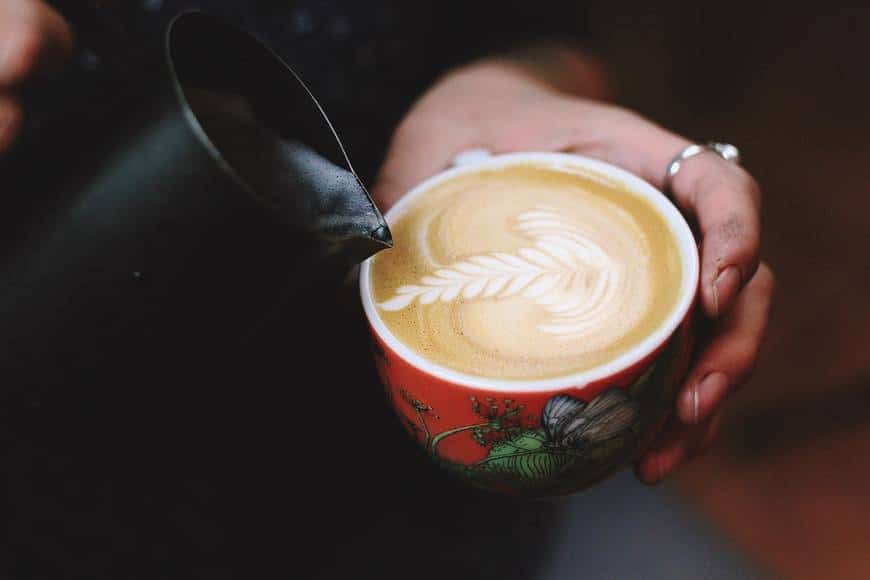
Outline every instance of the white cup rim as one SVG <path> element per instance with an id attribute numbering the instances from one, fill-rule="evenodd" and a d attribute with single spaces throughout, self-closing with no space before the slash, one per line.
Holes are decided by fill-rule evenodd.
<path id="1" fill-rule="evenodd" d="M 362 302 L 368 320 L 375 332 L 399 357 L 423 372 L 452 383 L 474 388 L 506 393 L 537 392 L 571 388 L 582 389 L 588 385 L 619 374 L 646 359 L 664 344 L 686 318 L 695 300 L 699 283 L 700 265 L 697 244 L 690 228 L 681 214 L 666 196 L 646 181 L 620 168 L 601 161 L 573 154 L 542 152 L 526 152 L 487 156 L 475 156 L 473 160 L 439 173 L 414 187 L 384 215 L 388 224 L 395 220 L 415 197 L 440 183 L 462 175 L 488 169 L 496 169 L 528 163 L 600 176 L 623 183 L 629 192 L 651 202 L 661 216 L 665 218 L 671 232 L 677 238 L 683 271 L 683 277 L 677 302 L 666 319 L 647 337 L 633 348 L 608 362 L 588 370 L 552 378 L 532 380 L 516 379 L 496 379 L 467 374 L 429 361 L 401 342 L 383 322 L 372 297 L 370 278 L 372 258 L 367 259 L 361 266 L 359 279 Z"/>

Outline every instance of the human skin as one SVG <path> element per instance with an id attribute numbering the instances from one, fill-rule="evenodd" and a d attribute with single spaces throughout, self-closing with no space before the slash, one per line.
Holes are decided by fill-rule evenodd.
<path id="1" fill-rule="evenodd" d="M 440 79 L 419 99 L 396 130 L 374 190 L 378 203 L 386 209 L 416 184 L 449 166 L 458 153 L 476 148 L 501 153 L 521 151 L 570 151 L 624 167 L 662 189 L 666 165 L 691 141 L 662 128 L 635 113 L 605 102 L 608 87 L 600 64 L 575 49 L 551 46 L 516 54 L 485 59 L 456 69 Z M 759 261 L 761 193 L 756 181 L 743 169 L 712 154 L 703 154 L 686 162 L 671 183 L 672 196 L 684 213 L 697 223 L 701 238 L 701 276 L 700 303 L 712 329 L 701 346 L 679 394 L 671 422 L 634 468 L 639 479 L 647 483 L 658 483 L 684 461 L 706 448 L 717 431 L 722 403 L 749 378 L 766 326 L 775 281 L 769 266 Z"/>

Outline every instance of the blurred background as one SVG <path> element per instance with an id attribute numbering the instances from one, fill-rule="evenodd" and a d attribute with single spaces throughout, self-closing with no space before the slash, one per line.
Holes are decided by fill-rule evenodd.
<path id="1" fill-rule="evenodd" d="M 591 32 L 616 78 L 619 100 L 696 140 L 721 139 L 740 145 L 747 168 L 759 179 L 765 193 L 764 255 L 778 275 L 778 289 L 768 333 L 754 378 L 729 404 L 723 431 L 713 449 L 677 474 L 671 484 L 754 559 L 777 576 L 789 578 L 870 578 L 870 460 L 870 309 L 867 304 L 870 286 L 870 152 L 868 148 L 870 85 L 866 60 L 869 48 L 864 25 L 870 16 L 868 8 L 841 8 L 799 3 L 713 4 L 664 1 L 628 8 L 622 3 L 592 1 Z"/>
<path id="2" fill-rule="evenodd" d="M 624 477 L 595 491 L 585 505 L 611 501 L 628 488 L 630 502 L 639 493 L 638 505 L 656 505 L 637 540 L 671 533 L 671 516 L 693 521 L 750 564 L 727 577 L 748 577 L 750 567 L 770 576 L 800 579 L 870 577 L 870 366 L 870 259 L 870 150 L 866 145 L 870 122 L 870 77 L 865 63 L 870 46 L 866 31 L 870 7 L 839 8 L 808 3 L 690 3 L 667 0 L 651 3 L 592 0 L 585 3 L 584 39 L 608 66 L 615 100 L 695 140 L 723 140 L 740 146 L 746 167 L 756 176 L 765 191 L 764 256 L 778 274 L 778 292 L 766 341 L 754 379 L 729 402 L 721 436 L 708 453 L 682 469 L 650 500 Z M 20 472 L 34 463 L 25 432 L 8 426 L 21 417 L 6 421 L 8 449 L 26 448 L 11 464 Z M 22 490 L 9 493 L 9 504 L 43 501 L 23 476 Z M 45 479 L 70 462 L 56 454 L 40 472 Z M 719 577 L 711 571 L 683 569 L 681 577 Z M 149 0 L 139 6 L 146 12 L 159 11 L 161 2 Z M 646 577 L 641 569 L 628 573 L 611 577 Z M 211 529 L 205 519 L 189 528 Z M 350 137 L 351 158 L 356 147 Z"/>

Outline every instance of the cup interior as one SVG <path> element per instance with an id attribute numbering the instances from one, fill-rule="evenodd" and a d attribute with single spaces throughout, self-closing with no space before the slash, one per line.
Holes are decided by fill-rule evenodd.
<path id="1" fill-rule="evenodd" d="M 618 167 L 596 160 L 572 154 L 556 153 L 517 153 L 493 156 L 444 171 L 416 186 L 385 214 L 388 223 L 394 223 L 418 196 L 441 183 L 466 174 L 530 163 L 548 168 L 581 174 L 587 178 L 603 180 L 620 185 L 628 192 L 649 202 L 665 220 L 678 245 L 682 267 L 682 278 L 677 302 L 663 323 L 652 333 L 632 349 L 600 366 L 578 373 L 538 380 L 511 380 L 486 378 L 467 374 L 433 363 L 415 352 L 396 338 L 382 320 L 373 299 L 370 279 L 372 257 L 362 264 L 360 272 L 360 290 L 365 313 L 374 332 L 396 353 L 408 363 L 429 374 L 449 382 L 483 390 L 514 393 L 543 391 L 565 388 L 581 389 L 590 383 L 612 376 L 646 358 L 665 343 L 687 316 L 694 302 L 698 289 L 700 264 L 697 243 L 687 222 L 668 198 L 654 187 L 640 178 Z"/>

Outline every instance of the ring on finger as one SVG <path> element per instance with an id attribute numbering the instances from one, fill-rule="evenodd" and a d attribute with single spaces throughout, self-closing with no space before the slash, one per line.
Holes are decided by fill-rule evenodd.
<path id="1" fill-rule="evenodd" d="M 667 166 L 663 183 L 663 191 L 667 196 L 672 196 L 671 186 L 674 178 L 688 160 L 696 156 L 706 152 L 713 153 L 725 160 L 736 164 L 740 164 L 740 150 L 735 146 L 727 143 L 719 142 L 709 142 L 705 144 L 694 143 L 681 150 L 671 161 Z"/>

